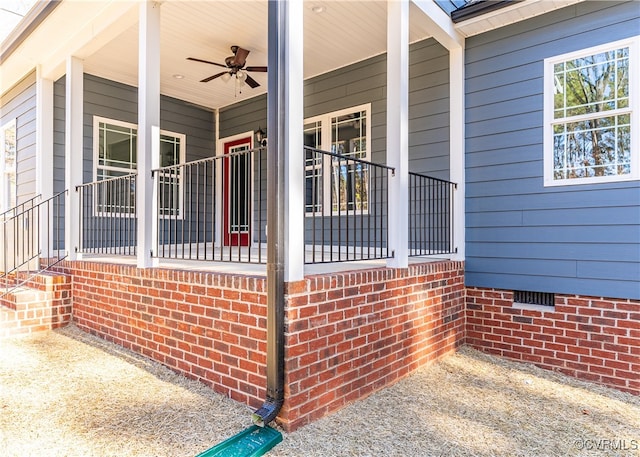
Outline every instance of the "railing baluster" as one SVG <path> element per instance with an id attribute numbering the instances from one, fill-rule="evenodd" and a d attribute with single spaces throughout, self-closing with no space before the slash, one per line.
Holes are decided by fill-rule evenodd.
<path id="1" fill-rule="evenodd" d="M 0 283 L 4 290 L 0 295 L 0 297 L 28 282 L 37 274 L 50 268 L 66 258 L 59 253 L 56 257 L 51 251 L 49 238 L 51 224 L 59 226 L 59 214 L 53 215 L 50 209 L 55 202 L 63 199 L 67 192 L 62 192 L 42 201 L 39 195 L 2 213 L 0 222 L 2 234 L 1 245 L 3 263 L 0 275 Z M 40 223 L 44 221 L 47 228 L 47 240 L 42 240 Z"/>
<path id="2" fill-rule="evenodd" d="M 449 254 L 455 252 L 453 245 L 453 192 L 456 188 L 456 184 L 448 181 L 410 172 L 409 207 L 409 237 L 412 248 L 410 252 L 410 256 L 421 256 L 443 254 Z"/>
<path id="3" fill-rule="evenodd" d="M 385 165 L 376 164 L 353 156 L 346 156 L 305 146 L 305 192 L 311 192 L 311 195 L 305 195 L 305 212 L 310 221 L 305 227 L 305 244 L 311 250 L 305 257 L 305 263 L 323 263 L 385 258 L 389 257 L 387 224 L 388 208 L 389 171 L 394 169 Z M 329 196 L 328 202 L 320 200 L 325 196 Z"/>
<path id="4" fill-rule="evenodd" d="M 262 167 L 264 149 L 234 152 L 189 163 L 164 167 L 152 172 L 158 194 L 156 221 L 158 232 L 154 257 L 263 263 L 263 172 Z M 305 156 L 306 183 L 304 190 L 312 193 L 304 198 L 306 215 L 311 219 L 304 226 L 305 242 L 310 252 L 305 255 L 305 263 L 315 263 L 387 258 L 393 255 L 388 244 L 389 185 L 392 168 L 359 159 L 306 147 Z M 79 185 L 82 216 L 80 250 L 84 252 L 101 252 L 109 241 L 115 243 L 109 253 L 114 254 L 132 253 L 135 249 L 137 211 L 128 194 L 135 186 L 135 175 Z M 425 255 L 452 252 L 454 183 L 410 173 L 409 184 L 409 231 L 410 255 Z M 216 218 L 220 191 L 228 199 L 221 220 L 222 226 L 218 228 Z M 221 247 L 215 244 L 216 230 L 221 234 Z M 115 227 L 118 231 L 117 239 L 110 240 L 104 236 L 114 237 Z M 96 198 L 87 198 L 92 191 Z M 207 252 L 210 243 L 212 252 Z"/>

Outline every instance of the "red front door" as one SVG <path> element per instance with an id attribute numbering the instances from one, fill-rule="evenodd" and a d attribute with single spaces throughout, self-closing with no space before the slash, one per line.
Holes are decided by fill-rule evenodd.
<path id="1" fill-rule="evenodd" d="M 223 171 L 223 241 L 225 246 L 250 246 L 251 201 L 251 191 L 252 177 L 251 168 L 252 160 L 249 151 L 252 146 L 251 136 L 224 143 L 224 154 L 229 156 L 224 158 Z"/>

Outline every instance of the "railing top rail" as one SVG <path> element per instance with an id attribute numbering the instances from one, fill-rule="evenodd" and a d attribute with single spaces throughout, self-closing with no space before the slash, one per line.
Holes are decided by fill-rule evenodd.
<path id="1" fill-rule="evenodd" d="M 23 207 L 29 204 L 34 202 L 37 199 L 41 198 L 42 194 L 39 194 L 21 203 L 16 205 L 13 207 L 8 209 L 0 214 L 0 217 L 4 216 L 9 213 L 16 210 L 18 208 Z M 32 203 L 32 207 L 34 206 Z"/>
<path id="2" fill-rule="evenodd" d="M 77 185 L 75 189 L 77 190 L 83 187 L 87 187 L 99 184 L 103 184 L 108 182 L 113 181 L 124 179 L 128 179 L 137 176 L 137 172 L 133 173 L 131 173 L 127 175 L 119 176 L 106 179 L 97 181 L 94 181 Z"/>
<path id="3" fill-rule="evenodd" d="M 373 162 L 358 158 L 332 152 L 322 150 L 308 146 L 304 146 L 304 150 L 310 150 L 310 151 L 326 155 L 340 159 L 353 161 L 365 164 L 372 165 L 390 170 L 390 171 L 395 172 L 395 168 L 384 164 L 375 163 Z"/>
<path id="4" fill-rule="evenodd" d="M 3 217 L 4 219 L 3 222 L 7 222 L 22 216 L 27 213 L 32 212 L 38 209 L 39 207 L 44 205 L 57 198 L 61 195 L 66 193 L 67 191 L 65 190 L 54 195 L 28 208 L 22 210 L 21 212 L 13 214 L 9 219 L 4 218 L 5 212 L 0 217 Z M 37 197 L 41 197 L 40 193 Z M 35 197 L 31 199 L 32 201 Z M 17 206 L 22 206 L 21 204 Z"/>
<path id="5" fill-rule="evenodd" d="M 408 172 L 409 175 L 411 175 L 423 178 L 427 178 L 436 181 L 444 183 L 453 184 L 457 189 L 457 183 L 448 180 L 437 178 L 427 175 L 420 173 L 412 172 Z"/>
<path id="6" fill-rule="evenodd" d="M 212 162 L 217 160 L 221 160 L 227 158 L 245 155 L 253 152 L 258 151 L 266 150 L 266 147 L 260 147 L 256 148 L 229 153 L 223 154 L 187 162 L 158 168 L 151 170 L 152 175 L 157 172 L 169 171 L 174 169 L 208 162 Z"/>

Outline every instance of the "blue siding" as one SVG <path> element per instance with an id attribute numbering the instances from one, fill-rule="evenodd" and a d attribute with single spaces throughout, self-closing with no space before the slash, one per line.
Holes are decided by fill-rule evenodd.
<path id="1" fill-rule="evenodd" d="M 415 172 L 427 174 L 442 179 L 449 179 L 449 62 L 447 50 L 431 38 L 411 45 L 409 57 L 409 153 L 410 169 Z M 386 164 L 386 55 L 379 55 L 307 80 L 304 85 L 304 117 L 308 118 L 367 103 L 371 103 L 371 161 Z M 267 105 L 266 96 L 259 96 L 224 108 L 220 113 L 220 137 L 223 138 L 249 131 L 255 131 L 259 126 L 266 127 L 266 115 Z M 266 199 L 266 162 L 258 165 L 263 169 L 261 186 Z M 262 221 L 266 220 L 266 202 L 262 201 Z M 260 232 L 264 238 L 264 230 L 262 226 Z M 253 204 L 258 207 L 258 201 Z"/>
<path id="2" fill-rule="evenodd" d="M 93 115 L 131 123 L 137 125 L 137 88 L 94 76 L 86 73 L 84 79 L 84 101 L 83 178 L 83 182 L 91 182 L 93 178 Z M 161 128 L 186 135 L 186 161 L 192 161 L 211 156 L 215 154 L 214 117 L 212 112 L 169 97 L 162 96 L 160 106 Z M 65 179 L 65 76 L 54 83 L 54 162 L 53 166 L 54 192 L 61 192 L 66 188 Z"/>
<path id="3" fill-rule="evenodd" d="M 99 116 L 131 123 L 137 125 L 137 88 L 87 74 L 84 76 L 84 182 L 93 181 L 93 116 Z M 160 104 L 160 128 L 166 130 L 186 135 L 186 160 L 191 161 L 212 156 L 215 150 L 214 127 L 214 117 L 212 112 L 163 95 Z"/>
<path id="4" fill-rule="evenodd" d="M 18 204 L 36 196 L 36 95 L 35 72 L 28 75 L 9 91 L 3 95 L 0 104 L 2 108 L 0 115 L 0 126 L 15 119 L 16 125 L 16 196 Z"/>
<path id="5" fill-rule="evenodd" d="M 468 39 L 466 49 L 466 188 L 467 234 L 466 285 L 473 286 L 640 299 L 640 182 L 633 182 L 547 187 L 543 187 L 543 62 L 545 58 L 633 36 L 640 33 L 640 2 L 601 2 L 589 1 L 568 7 Z"/>
<path id="6" fill-rule="evenodd" d="M 93 181 L 93 116 L 99 116 L 130 123 L 137 124 L 137 88 L 94 76 L 85 73 L 84 82 L 84 139 L 83 143 L 84 155 L 84 182 Z M 196 160 L 214 155 L 215 148 L 214 131 L 214 118 L 211 112 L 169 97 L 161 96 L 161 128 L 186 135 L 187 161 Z M 64 153 L 65 77 L 55 82 L 54 89 L 54 190 L 58 192 L 64 190 Z"/>
<path id="7" fill-rule="evenodd" d="M 443 179 L 449 179 L 449 117 L 448 52 L 432 38 L 410 45 L 409 118 L 409 150 L 410 170 L 424 173 Z M 382 163 L 386 163 L 386 55 L 380 55 L 305 81 L 304 90 L 305 116 L 307 118 L 371 102 L 372 142 L 372 160 Z M 260 96 L 222 109 L 220 115 L 220 137 L 226 137 L 266 126 L 266 96 Z"/>

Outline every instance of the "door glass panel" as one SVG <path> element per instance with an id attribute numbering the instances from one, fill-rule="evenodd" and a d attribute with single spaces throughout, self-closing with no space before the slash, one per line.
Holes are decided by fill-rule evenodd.
<path id="1" fill-rule="evenodd" d="M 248 200 L 250 193 L 250 160 L 249 153 L 239 154 L 243 151 L 248 151 L 250 147 L 246 144 L 230 147 L 229 154 L 238 154 L 228 158 L 229 162 L 229 231 L 233 233 L 248 232 L 250 218 Z"/>

